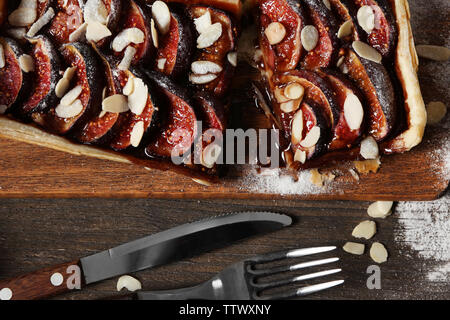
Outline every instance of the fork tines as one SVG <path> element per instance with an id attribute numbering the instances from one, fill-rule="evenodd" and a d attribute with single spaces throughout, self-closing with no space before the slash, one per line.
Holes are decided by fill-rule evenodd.
<path id="1" fill-rule="evenodd" d="M 254 266 L 260 264 L 268 263 L 281 260 L 302 257 L 331 251 L 337 248 L 334 246 L 326 246 L 324 247 L 319 247 L 299 249 L 276 252 L 255 257 L 249 260 L 249 264 L 246 271 L 248 274 L 251 285 L 255 291 L 257 299 L 284 299 L 298 296 L 302 296 L 327 289 L 342 284 L 344 280 L 331 281 L 323 283 L 311 285 L 270 295 L 260 296 L 259 293 L 265 290 L 297 283 L 301 281 L 322 277 L 338 273 L 343 270 L 336 268 L 297 276 L 286 279 L 269 282 L 259 283 L 256 282 L 257 278 L 274 275 L 285 272 L 298 270 L 311 267 L 323 265 L 339 261 L 339 258 L 335 257 L 304 262 L 293 264 L 264 268 L 255 269 Z"/>

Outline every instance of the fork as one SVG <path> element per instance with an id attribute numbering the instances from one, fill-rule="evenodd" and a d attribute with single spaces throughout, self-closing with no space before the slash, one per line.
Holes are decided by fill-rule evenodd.
<path id="1" fill-rule="evenodd" d="M 281 274 L 285 272 L 294 271 L 310 267 L 333 263 L 340 259 L 336 257 L 316 260 L 267 268 L 256 266 L 266 263 L 282 260 L 296 258 L 331 251 L 337 248 L 333 246 L 326 246 L 283 251 L 260 255 L 237 263 L 230 266 L 219 273 L 211 279 L 199 285 L 192 287 L 179 289 L 160 291 L 144 291 L 138 292 L 136 296 L 138 300 L 186 300 L 190 299 L 211 300 L 262 300 L 285 299 L 311 294 L 320 291 L 342 284 L 345 280 L 337 280 L 301 287 L 297 289 L 291 289 L 278 293 L 267 295 L 261 295 L 261 291 L 298 283 L 302 281 L 338 273 L 342 269 L 331 269 L 324 271 L 316 272 L 275 281 L 264 283 L 258 283 L 258 278 Z"/>

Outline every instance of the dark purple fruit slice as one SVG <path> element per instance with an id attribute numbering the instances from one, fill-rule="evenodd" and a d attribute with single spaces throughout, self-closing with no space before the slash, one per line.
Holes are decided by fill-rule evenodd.
<path id="1" fill-rule="evenodd" d="M 34 121 L 49 130 L 58 134 L 65 134 L 76 125 L 83 126 L 93 114 L 99 114 L 100 110 L 102 93 L 104 86 L 103 78 L 98 77 L 102 72 L 101 63 L 94 50 L 90 45 L 82 43 L 73 43 L 64 45 L 59 49 L 65 61 L 67 66 L 77 68 L 76 72 L 72 81 L 72 88 L 80 85 L 82 89 L 81 93 L 78 98 L 81 101 L 82 109 L 77 115 L 69 118 L 62 118 L 57 115 L 55 110 L 58 103 L 54 104 L 47 112 L 37 112 L 32 115 Z"/>
<path id="2" fill-rule="evenodd" d="M 170 158 L 172 155 L 179 156 L 185 155 L 191 148 L 198 134 L 197 119 L 189 97 L 184 89 L 176 85 L 167 77 L 159 73 L 153 72 L 147 72 L 148 77 L 154 82 L 166 99 L 167 105 L 167 109 L 161 110 L 161 105 L 160 110 L 164 115 L 164 122 L 155 136 L 152 142 L 149 143 L 145 151 L 148 156 L 153 157 Z"/>
<path id="3" fill-rule="evenodd" d="M 89 121 L 86 124 L 80 131 L 80 132 L 76 134 L 76 138 L 83 143 L 91 143 L 95 142 L 107 134 L 111 129 L 117 121 L 119 117 L 119 113 L 101 112 L 97 115 L 96 115 Z M 104 91 L 105 97 L 114 95 L 118 93 L 116 87 L 110 62 L 101 54 L 96 50 L 102 62 L 104 75 L 106 80 L 105 93 Z"/>
<path id="4" fill-rule="evenodd" d="M 397 33 L 395 25 L 395 20 L 391 10 L 390 6 L 386 0 L 353 0 L 357 8 L 356 9 L 354 14 L 356 15 L 356 10 L 365 5 L 371 6 L 375 15 L 375 27 L 369 35 L 363 30 L 360 31 L 361 34 L 367 36 L 367 42 L 381 53 L 385 57 L 390 56 L 394 51 L 396 44 L 396 37 Z"/>
<path id="5" fill-rule="evenodd" d="M 108 143 L 110 147 L 116 150 L 123 150 L 132 146 L 132 133 L 136 125 L 142 125 L 144 133 L 149 129 L 153 121 L 156 117 L 156 112 L 157 108 L 156 101 L 156 97 L 153 92 L 153 84 L 148 81 L 145 76 L 136 70 L 126 71 L 122 71 L 115 68 L 113 71 L 116 88 L 117 92 L 122 92 L 130 77 L 138 77 L 146 84 L 149 90 L 146 106 L 140 115 L 137 115 L 129 111 L 120 114 L 116 123 L 109 134 L 111 138 Z M 139 142 L 140 144 L 144 135 L 143 133 Z"/>
<path id="6" fill-rule="evenodd" d="M 337 27 L 339 24 L 333 12 L 328 9 L 322 0 L 304 0 L 313 24 L 319 32 L 319 40 L 315 48 L 307 53 L 302 63 L 303 67 L 307 69 L 313 70 L 320 67 L 328 67 L 333 63 L 337 55 L 338 50 Z"/>
<path id="7" fill-rule="evenodd" d="M 37 112 L 42 111 L 54 106 L 57 102 L 57 98 L 55 94 L 55 87 L 59 77 L 59 73 L 61 66 L 60 56 L 53 46 L 49 39 L 43 36 L 39 36 L 29 40 L 32 43 L 33 47 L 30 54 L 34 59 L 35 69 L 33 76 L 33 88 L 25 101 L 18 109 L 18 113 L 23 116 L 29 115 L 33 112 Z"/>
<path id="8" fill-rule="evenodd" d="M 317 157 L 322 154 L 327 150 L 327 144 L 329 140 L 329 136 L 330 128 L 327 121 L 324 117 L 320 106 L 313 101 L 306 98 L 302 103 L 299 109 L 302 111 L 303 121 L 303 125 L 302 140 L 306 138 L 307 136 L 313 129 L 316 130 L 319 128 L 319 137 L 315 144 L 311 146 L 303 146 L 301 143 L 293 144 L 291 146 L 292 151 L 295 156 L 297 149 L 306 153 L 306 160 L 311 159 Z"/>
<path id="9" fill-rule="evenodd" d="M 304 26 L 304 15 L 302 7 L 298 1 L 292 0 L 265 0 L 259 2 L 260 17 L 259 15 L 260 33 L 260 47 L 263 53 L 264 65 L 266 69 L 275 72 L 282 72 L 292 70 L 297 66 L 303 51 L 301 40 L 301 31 Z M 286 28 L 286 35 L 282 42 L 276 45 L 271 46 L 264 32 L 268 25 L 273 22 L 279 22 Z"/>
<path id="10" fill-rule="evenodd" d="M 153 51 L 153 47 L 150 28 L 149 25 L 150 19 L 145 16 L 144 12 L 136 2 L 132 0 L 128 0 L 124 5 L 125 15 L 124 13 L 123 18 L 120 24 L 119 32 L 122 30 L 129 28 L 137 28 L 141 30 L 144 34 L 144 42 L 137 44 L 130 44 L 130 46 L 134 47 L 137 51 L 133 60 L 131 64 L 135 65 L 141 61 L 148 59 L 151 55 Z M 114 52 L 115 56 L 122 58 L 124 54 L 125 49 L 120 52 Z"/>
<path id="11" fill-rule="evenodd" d="M 348 96 L 353 94 L 358 98 L 362 105 L 364 105 L 364 101 L 360 92 L 357 88 L 341 75 L 327 70 L 327 73 L 322 73 L 321 75 L 328 80 L 335 94 L 335 100 L 340 110 L 340 116 L 337 124 L 333 131 L 333 135 L 329 147 L 330 150 L 349 148 L 359 141 L 359 139 L 363 133 L 364 127 L 364 121 L 359 129 L 350 129 L 344 114 L 344 105 Z"/>
<path id="12" fill-rule="evenodd" d="M 335 128 L 339 119 L 339 109 L 335 101 L 333 90 L 327 81 L 323 79 L 317 74 L 315 72 L 304 70 L 295 70 L 293 71 L 274 75 L 273 78 L 274 88 L 284 86 L 291 83 L 298 83 L 305 89 L 304 98 L 312 101 L 321 108 L 329 127 Z M 284 113 L 279 109 L 280 105 L 275 102 L 275 109 L 276 114 L 281 114 L 280 122 L 282 123 L 283 128 L 290 127 L 289 120 L 284 119 Z"/>
<path id="13" fill-rule="evenodd" d="M 15 104 L 20 103 L 27 94 L 30 86 L 31 75 L 22 71 L 19 63 L 19 59 L 24 53 L 17 43 L 13 40 L 8 38 L 0 38 L 0 44 L 3 48 L 5 64 L 4 68 L 0 68 L 0 105 L 5 106 L 8 110 Z"/>
<path id="14" fill-rule="evenodd" d="M 351 49 L 344 49 L 345 53 L 345 59 L 343 64 L 348 71 L 348 75 L 354 82 L 364 95 L 368 106 L 368 125 L 369 133 L 378 141 L 385 139 L 393 128 L 396 122 L 398 112 L 395 93 L 393 88 L 393 84 L 387 71 L 383 65 L 360 57 Z"/>
<path id="15" fill-rule="evenodd" d="M 195 42 L 190 23 L 187 18 L 183 15 L 172 12 L 172 16 L 168 33 L 161 38 L 157 52 L 154 69 L 160 71 L 169 76 L 176 78 L 189 68 L 192 55 L 194 51 L 194 46 Z M 166 59 L 162 69 L 159 68 L 159 61 Z"/>
<path id="16" fill-rule="evenodd" d="M 360 40 L 359 34 L 357 30 L 356 24 L 357 24 L 356 20 L 357 19 L 352 17 L 351 10 L 350 11 L 348 0 L 329 0 L 331 6 L 333 11 L 336 12 L 337 15 L 340 19 L 341 24 L 349 20 L 353 21 L 352 22 L 352 32 L 350 36 L 348 36 L 341 38 L 341 40 L 348 41 L 353 41 Z"/>
<path id="17" fill-rule="evenodd" d="M 79 0 L 68 0 L 67 2 L 62 0 L 58 0 L 57 8 L 60 10 L 53 19 L 49 27 L 48 32 L 50 36 L 56 43 L 60 45 L 69 42 L 69 37 L 71 33 L 79 28 L 83 22 L 83 14 L 82 10 L 79 6 Z"/>
<path id="18" fill-rule="evenodd" d="M 198 50 L 194 57 L 194 61 L 208 61 L 213 62 L 221 66 L 223 70 L 217 77 L 216 79 L 206 84 L 198 85 L 201 90 L 212 92 L 218 97 L 222 97 L 227 91 L 230 85 L 234 72 L 234 66 L 232 66 L 227 57 L 228 53 L 232 52 L 236 49 L 237 30 L 233 20 L 224 12 L 210 7 L 198 6 L 193 6 L 188 9 L 192 20 L 200 17 L 208 11 L 210 12 L 212 24 L 220 22 L 222 25 L 222 34 L 218 40 L 210 47 Z"/>
<path id="19" fill-rule="evenodd" d="M 40 17 L 48 10 L 51 5 L 52 0 L 38 0 L 37 3 L 37 16 Z"/>

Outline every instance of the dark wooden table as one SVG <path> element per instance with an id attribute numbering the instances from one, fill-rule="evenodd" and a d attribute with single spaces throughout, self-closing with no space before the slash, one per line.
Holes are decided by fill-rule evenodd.
<path id="1" fill-rule="evenodd" d="M 342 245 L 351 239 L 351 231 L 356 224 L 367 218 L 366 209 L 369 203 L 336 201 L 324 202 L 224 200 L 154 200 L 150 199 L 132 200 L 70 199 L 62 200 L 0 199 L 0 277 L 10 277 L 51 265 L 73 260 L 119 244 L 187 222 L 226 212 L 246 210 L 271 210 L 288 214 L 294 217 L 296 222 L 293 226 L 279 232 L 251 239 L 184 261 L 135 274 L 142 282 L 146 289 L 167 289 L 196 284 L 207 279 L 227 265 L 256 254 L 282 249 L 323 245 Z M 389 261 L 381 265 L 381 290 L 369 290 L 366 285 L 368 266 L 374 264 L 366 254 L 360 257 L 347 254 L 340 249 L 337 253 L 342 259 L 339 265 L 344 269 L 343 276 L 346 280 L 345 286 L 315 295 L 310 298 L 355 299 L 450 299 L 450 285 L 448 281 L 434 282 L 427 280 L 427 272 L 439 266 L 439 262 L 424 259 L 405 242 L 395 241 L 395 236 L 401 227 L 395 214 L 387 219 L 377 221 L 378 231 L 374 239 L 385 244 L 390 254 Z M 450 33 L 450 7 L 448 1 L 436 0 L 421 1 L 410 0 L 416 43 L 428 44 L 449 45 Z M 422 84 L 427 88 L 434 88 L 423 92 L 425 101 L 439 100 L 449 103 L 449 63 L 439 64 L 427 61 L 421 61 L 420 75 Z M 66 299 L 93 299 L 115 295 L 116 278 L 92 286 L 82 291 L 59 297 Z M 446 195 L 443 206 L 450 207 L 450 196 Z M 450 241 L 450 239 L 437 239 L 441 241 Z"/>

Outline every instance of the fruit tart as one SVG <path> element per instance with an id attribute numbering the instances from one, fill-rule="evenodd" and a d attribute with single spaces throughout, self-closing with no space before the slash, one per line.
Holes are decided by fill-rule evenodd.
<path id="1" fill-rule="evenodd" d="M 426 122 L 426 114 L 416 73 L 418 65 L 409 19 L 409 9 L 407 0 L 260 0 L 255 2 L 258 29 L 259 65 L 272 111 L 282 133 L 284 158 L 288 167 L 299 168 L 317 166 L 324 162 L 342 158 L 356 158 L 375 159 L 378 155 L 408 151 L 421 142 Z"/>
<path id="2" fill-rule="evenodd" d="M 229 104 L 227 96 L 236 65 L 237 36 L 241 4 L 238 0 L 191 1 L 87 0 L 24 0 L 20 1 L 1 1 L 0 76 L 1 135 L 67 152 L 126 162 L 135 162 L 149 168 L 170 169 L 192 176 L 215 175 L 219 169 L 215 161 L 222 150 L 212 137 L 204 138 L 209 129 L 224 131 L 227 127 Z"/>

